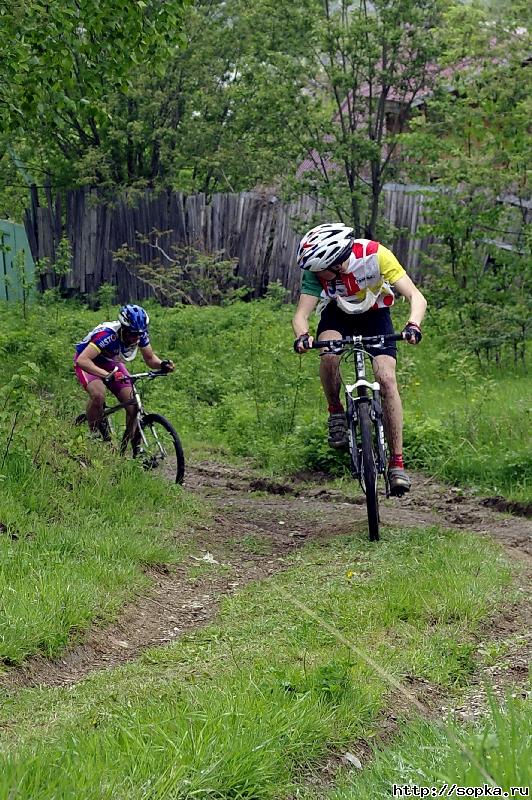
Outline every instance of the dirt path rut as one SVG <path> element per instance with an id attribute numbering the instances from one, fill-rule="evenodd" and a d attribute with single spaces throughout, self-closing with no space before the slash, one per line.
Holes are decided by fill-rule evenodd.
<path id="1" fill-rule="evenodd" d="M 203 461 L 188 467 L 186 488 L 206 499 L 215 511 L 212 521 L 185 532 L 188 543 L 193 542 L 191 555 L 181 565 L 148 570 L 154 582 L 148 594 L 127 606 L 116 623 L 105 628 L 93 628 L 82 643 L 70 647 L 59 660 L 51 661 L 37 657 L 30 659 L 23 667 L 10 669 L 0 676 L 0 686 L 13 689 L 17 687 L 67 685 L 80 681 L 91 672 L 129 662 L 147 649 L 174 641 L 183 633 L 206 624 L 216 615 L 221 599 L 250 582 L 263 579 L 288 567 L 290 554 L 307 541 L 326 540 L 337 535 L 365 529 L 365 507 L 363 497 L 347 497 L 342 491 L 325 488 L 320 484 L 294 480 L 284 483 L 269 480 L 232 466 Z M 516 558 L 526 563 L 532 575 L 532 524 L 526 518 L 503 515 L 466 492 L 436 484 L 426 477 L 416 476 L 413 490 L 408 497 L 384 502 L 382 510 L 383 525 L 414 527 L 436 524 L 443 527 L 465 529 L 493 536 Z"/>

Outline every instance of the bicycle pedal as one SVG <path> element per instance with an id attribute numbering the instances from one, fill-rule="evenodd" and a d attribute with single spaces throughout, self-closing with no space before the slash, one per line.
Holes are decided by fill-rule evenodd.
<path id="1" fill-rule="evenodd" d="M 142 464 L 144 470 L 151 470 L 156 469 L 159 463 L 159 459 L 155 456 L 151 456 L 143 459 Z"/>
<path id="2" fill-rule="evenodd" d="M 409 487 L 398 487 L 394 488 L 390 488 L 390 496 L 400 498 L 402 497 L 409 492 Z"/>

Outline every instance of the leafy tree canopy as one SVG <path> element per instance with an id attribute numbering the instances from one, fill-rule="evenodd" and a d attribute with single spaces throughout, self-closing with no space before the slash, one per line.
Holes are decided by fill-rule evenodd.
<path id="1" fill-rule="evenodd" d="M 106 138 L 106 131 L 113 126 L 113 106 L 116 97 L 128 92 L 138 71 L 152 74 L 163 71 L 168 55 L 179 45 L 181 16 L 186 0 L 69 0 L 49 3 L 42 0 L 9 0 L 0 4 L 0 37 L 3 43 L 0 58 L 0 155 L 4 156 L 4 168 L 7 172 L 5 151 L 8 143 L 15 143 L 32 170 L 51 177 L 54 182 L 73 182 L 79 170 L 74 164 L 93 149 L 101 147 Z"/>
<path id="2" fill-rule="evenodd" d="M 523 141 L 529 102 L 523 90 L 509 116 L 506 112 L 509 98 L 517 95 L 522 48 L 510 40 L 527 15 L 525 2 L 503 4 L 506 28 L 499 24 L 496 39 L 505 55 L 493 60 L 493 32 L 497 12 L 482 5 L 433 0 L 307 0 L 281 4 L 272 0 L 194 0 L 182 11 L 183 0 L 134 2 L 97 0 L 52 4 L 10 1 L 11 16 L 0 2 L 0 24 L 7 46 L 0 59 L 4 143 L 11 142 L 39 183 L 45 178 L 57 186 L 98 185 L 114 194 L 118 189 L 133 192 L 148 186 L 197 191 L 237 191 L 262 186 L 286 189 L 302 161 L 310 156 L 315 168 L 300 175 L 291 190 L 319 192 L 333 214 L 355 225 L 358 233 L 377 234 L 382 187 L 388 179 L 432 179 L 436 173 L 452 181 L 479 151 L 461 151 L 467 124 L 478 139 L 490 138 L 490 153 L 504 152 L 514 165 L 525 163 Z M 438 71 L 464 60 L 464 53 L 483 56 L 484 83 L 473 104 L 448 91 L 448 74 L 437 89 Z M 467 96 L 479 76 L 478 65 L 453 77 Z M 10 157 L 0 158 L 0 181 L 12 182 L 14 173 Z M 449 153 L 456 146 L 455 175 L 448 175 Z M 485 125 L 496 112 L 502 125 Z"/>

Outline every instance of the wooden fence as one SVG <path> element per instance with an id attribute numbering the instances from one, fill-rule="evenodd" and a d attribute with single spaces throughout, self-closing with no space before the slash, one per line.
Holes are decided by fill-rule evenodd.
<path id="1" fill-rule="evenodd" d="M 57 247 L 62 236 L 67 236 L 72 246 L 73 268 L 65 280 L 65 289 L 92 295 L 104 281 L 117 286 L 117 301 L 141 300 L 153 294 L 151 288 L 134 275 L 134 271 L 115 259 L 112 254 L 125 245 L 138 252 L 138 263 L 145 264 L 161 259 L 150 245 L 138 243 L 138 234 L 148 234 L 153 230 L 170 231 L 164 239 L 164 249 L 171 253 L 174 246 L 191 246 L 206 252 L 223 251 L 224 258 L 236 258 L 238 275 L 245 285 L 252 287 L 256 296 L 262 295 L 269 283 L 279 280 L 295 298 L 300 284 L 300 272 L 295 263 L 295 256 L 301 233 L 318 219 L 319 208 L 316 199 L 305 197 L 289 204 L 269 195 L 250 192 L 236 194 L 215 194 L 208 203 L 204 194 L 187 196 L 176 192 L 158 193 L 146 192 L 133 207 L 120 200 L 114 203 L 103 201 L 95 190 L 80 189 L 69 192 L 65 198 L 48 196 L 46 206 L 40 206 L 34 192 L 32 206 L 26 215 L 25 224 L 34 259 L 48 257 L 54 260 Z M 385 188 L 384 211 L 389 222 L 405 231 L 394 240 L 386 243 L 413 277 L 419 277 L 419 257 L 427 242 L 413 237 L 420 224 L 423 208 L 423 195 L 404 186 L 392 184 Z M 43 289 L 52 279 L 43 277 Z"/>

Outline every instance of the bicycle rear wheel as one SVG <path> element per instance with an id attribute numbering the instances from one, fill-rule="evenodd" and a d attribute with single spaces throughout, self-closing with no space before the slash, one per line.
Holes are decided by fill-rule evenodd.
<path id="1" fill-rule="evenodd" d="M 140 456 L 145 469 L 159 469 L 170 476 L 178 484 L 183 483 L 185 468 L 185 461 L 182 446 L 178 434 L 168 420 L 159 414 L 149 414 L 142 418 L 141 423 L 142 439 Z"/>
<path id="2" fill-rule="evenodd" d="M 362 463 L 361 476 L 363 480 L 363 487 L 365 492 L 370 541 L 377 541 L 379 537 L 379 520 L 377 472 L 377 462 L 374 446 L 374 426 L 370 414 L 370 406 L 368 402 L 360 402 L 358 408 L 361 437 L 361 457 Z"/>

